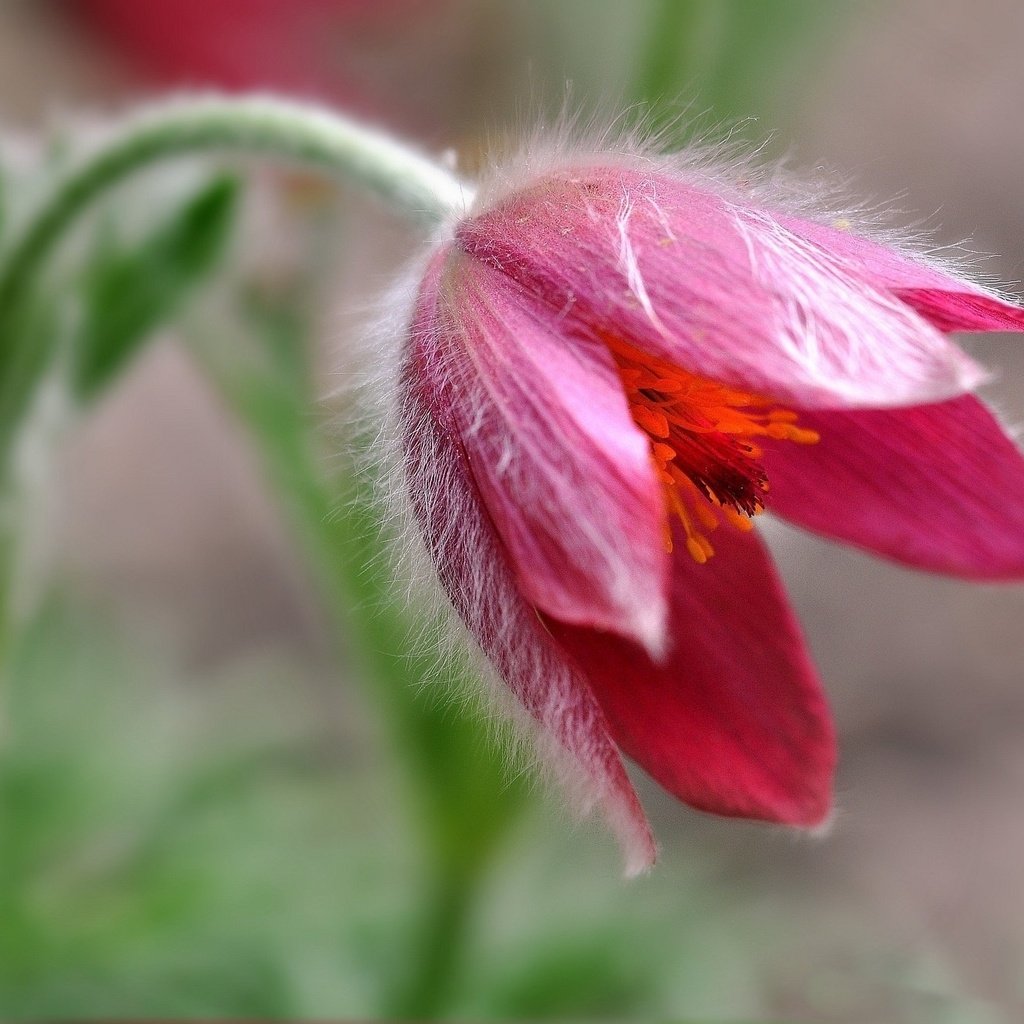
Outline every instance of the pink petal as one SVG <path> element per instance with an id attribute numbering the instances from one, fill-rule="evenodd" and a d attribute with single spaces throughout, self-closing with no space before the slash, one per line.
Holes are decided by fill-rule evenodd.
<path id="1" fill-rule="evenodd" d="M 886 289 L 878 288 L 839 257 L 782 226 L 772 214 L 732 203 L 697 181 L 621 168 L 597 167 L 554 175 L 468 220 L 458 229 L 458 244 L 539 296 L 571 328 L 599 338 L 617 337 L 705 377 L 807 406 L 850 407 L 913 404 L 961 394 L 984 378 L 980 369 L 939 331 Z"/>
<path id="2" fill-rule="evenodd" d="M 663 644 L 667 611 L 668 559 L 664 546 L 665 502 L 651 462 L 648 439 L 632 421 L 619 376 L 607 350 L 594 340 L 568 337 L 554 317 L 509 279 L 481 263 L 454 253 L 445 264 L 437 263 L 423 297 L 414 343 L 421 372 L 432 390 L 432 401 L 449 411 L 476 485 L 505 549 L 525 598 L 562 621 L 618 632 L 657 652 Z"/>
<path id="3" fill-rule="evenodd" d="M 405 465 L 415 512 L 444 588 L 465 625 L 511 691 L 540 726 L 543 751 L 553 759 L 567 785 L 578 795 L 582 809 L 599 802 L 624 851 L 627 874 L 636 874 L 655 862 L 656 848 L 650 827 L 608 732 L 604 717 L 584 678 L 557 647 L 536 613 L 519 591 L 504 548 L 482 503 L 463 448 L 459 447 L 451 414 L 440 412 L 421 350 L 412 348 L 404 378 Z"/>
<path id="4" fill-rule="evenodd" d="M 887 290 L 907 304 L 941 331 L 1024 331 L 1024 309 L 984 290 L 977 285 L 902 254 L 896 249 L 882 245 L 839 228 L 791 217 L 784 217 L 779 220 L 788 230 L 811 242 L 824 252 L 845 262 L 876 288 Z"/>
<path id="5" fill-rule="evenodd" d="M 550 623 L 553 633 L 586 675 L 618 744 L 668 790 L 695 807 L 720 814 L 749 817 L 802 826 L 819 825 L 829 812 L 836 745 L 826 702 L 800 632 L 771 564 L 757 536 L 722 527 L 713 536 L 716 554 L 706 565 L 698 565 L 683 552 L 674 559 L 671 604 L 672 647 L 664 664 L 655 664 L 622 639 Z"/>
<path id="6" fill-rule="evenodd" d="M 923 289 L 901 289 L 894 291 L 898 297 L 939 329 L 946 332 L 961 331 L 981 332 L 998 331 L 1024 331 L 1024 310 L 1018 307 L 992 296 L 964 291 Z"/>
<path id="7" fill-rule="evenodd" d="M 770 509 L 796 524 L 920 568 L 972 578 L 997 580 L 1024 578 L 1024 457 L 991 412 L 976 398 L 968 396 L 939 404 L 898 410 L 868 411 L 818 411 L 802 413 L 800 423 L 821 433 L 821 443 L 811 446 L 781 445 L 765 451 L 764 460 L 770 485 Z"/>

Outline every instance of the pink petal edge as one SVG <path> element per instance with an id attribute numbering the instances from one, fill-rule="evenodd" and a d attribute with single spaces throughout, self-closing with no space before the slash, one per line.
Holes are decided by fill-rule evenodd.
<path id="1" fill-rule="evenodd" d="M 821 443 L 811 446 L 781 445 L 765 451 L 764 462 L 770 483 L 770 510 L 799 526 L 922 569 L 982 580 L 1024 580 L 1024 456 L 991 411 L 973 395 L 942 403 L 900 410 L 842 411 L 803 411 L 800 423 L 821 433 Z"/>
<path id="2" fill-rule="evenodd" d="M 649 824 L 610 735 L 603 715 L 586 682 L 553 642 L 536 613 L 520 593 L 505 550 L 483 506 L 453 419 L 437 402 L 421 363 L 422 353 L 412 347 L 404 374 L 405 465 L 415 512 L 442 585 L 466 627 L 512 693 L 537 724 L 538 747 L 575 800 L 581 814 L 597 802 L 622 847 L 627 877 L 639 874 L 654 864 L 658 852 Z"/>
<path id="3" fill-rule="evenodd" d="M 615 742 L 664 787 L 693 807 L 723 815 L 748 817 L 810 828 L 819 826 L 829 815 L 836 746 L 828 707 L 800 630 L 768 556 L 757 536 L 722 527 L 713 535 L 716 553 L 706 565 L 698 565 L 682 551 L 674 560 L 671 604 L 673 645 L 664 664 L 654 664 L 636 648 L 617 638 L 549 622 L 552 633 L 582 670 L 605 715 Z"/>
<path id="4" fill-rule="evenodd" d="M 635 639 L 656 655 L 664 646 L 669 562 L 664 547 L 664 500 L 650 459 L 648 439 L 632 420 L 617 370 L 606 348 L 592 340 L 565 337 L 559 321 L 504 275 L 454 252 L 434 265 L 425 284 L 413 344 L 419 348 L 419 371 L 430 383 L 436 404 L 446 405 L 467 457 L 470 473 L 506 550 L 521 590 L 530 602 L 563 621 L 613 631 Z"/>
<path id="5" fill-rule="evenodd" d="M 837 227 L 793 217 L 784 217 L 779 220 L 787 229 L 812 243 L 824 252 L 840 258 L 876 288 L 889 291 L 941 331 L 1024 331 L 1024 308 L 987 291 L 974 283 L 905 255 L 897 250 Z"/>

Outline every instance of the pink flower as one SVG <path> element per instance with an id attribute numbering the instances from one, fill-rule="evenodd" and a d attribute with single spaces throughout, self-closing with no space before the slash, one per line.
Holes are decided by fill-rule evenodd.
<path id="1" fill-rule="evenodd" d="M 655 859 L 651 831 L 620 759 L 624 751 L 676 797 L 701 810 L 807 827 L 821 825 L 830 811 L 835 742 L 827 705 L 801 633 L 753 522 L 765 508 L 809 529 L 924 569 L 990 580 L 1024 577 L 1024 459 L 989 410 L 969 393 L 985 375 L 946 335 L 951 331 L 1023 330 L 1024 311 L 950 273 L 843 229 L 769 209 L 756 190 L 662 161 L 604 159 L 551 171 L 480 203 L 433 255 L 419 291 L 402 374 L 405 464 L 414 510 L 444 588 L 471 634 L 591 797 L 600 802 L 624 845 L 629 871 L 641 870 Z"/>
<path id="2" fill-rule="evenodd" d="M 396 64 L 404 41 L 421 40 L 439 14 L 440 0 L 180 0 L 79 0 L 62 8 L 111 43 L 142 70 L 169 84 L 191 87 L 213 85 L 233 90 L 270 89 L 294 95 L 319 97 L 350 110 L 389 114 L 389 121 L 413 108 L 402 99 L 409 90 L 403 81 L 401 91 L 386 87 L 386 76 L 373 73 L 373 61 L 390 56 L 390 64 Z"/>

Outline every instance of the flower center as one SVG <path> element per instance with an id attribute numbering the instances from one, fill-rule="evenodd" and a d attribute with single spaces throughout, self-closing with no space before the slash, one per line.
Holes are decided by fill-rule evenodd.
<path id="1" fill-rule="evenodd" d="M 634 420 L 650 437 L 652 459 L 665 490 L 667 510 L 680 519 L 685 530 L 687 551 L 696 562 L 703 564 L 715 553 L 708 535 L 724 522 L 740 531 L 753 529 L 752 518 L 764 510 L 769 484 L 761 461 L 763 442 L 788 441 L 803 444 L 818 443 L 819 433 L 798 426 L 796 412 L 774 406 L 771 401 L 754 394 L 738 391 L 681 369 L 642 352 L 616 338 L 604 338 L 617 364 Z M 672 550 L 671 529 L 666 521 L 666 548 Z"/>

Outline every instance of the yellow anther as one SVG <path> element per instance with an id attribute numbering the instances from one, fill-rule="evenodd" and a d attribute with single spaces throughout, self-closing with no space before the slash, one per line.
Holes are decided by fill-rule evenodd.
<path id="1" fill-rule="evenodd" d="M 704 565 L 708 560 L 709 555 L 696 537 L 687 537 L 686 545 L 689 553 L 695 562 Z"/>
<path id="2" fill-rule="evenodd" d="M 718 527 L 719 521 L 715 513 L 708 505 L 701 495 L 697 492 L 692 506 L 703 527 L 709 530 L 713 530 Z"/>
<path id="3" fill-rule="evenodd" d="M 752 519 L 743 515 L 730 507 L 723 507 L 722 512 L 727 520 L 733 527 L 745 532 L 749 532 L 753 530 L 754 526 Z"/>
<path id="4" fill-rule="evenodd" d="M 799 428 L 794 430 L 788 439 L 797 443 L 807 445 L 819 443 L 821 438 L 820 433 L 814 430 L 806 428 Z"/>

